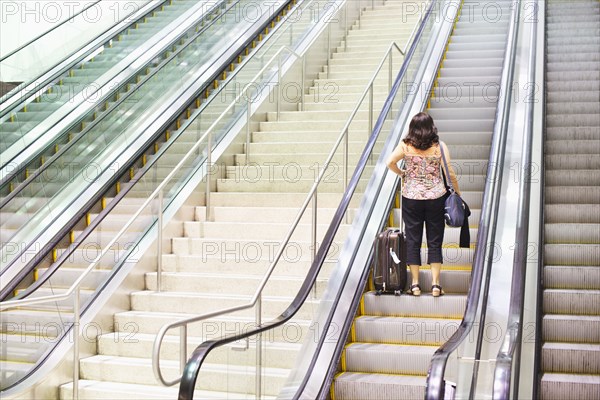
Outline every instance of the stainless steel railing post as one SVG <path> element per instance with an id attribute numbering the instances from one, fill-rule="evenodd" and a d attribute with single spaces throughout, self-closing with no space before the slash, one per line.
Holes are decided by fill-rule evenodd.
<path id="1" fill-rule="evenodd" d="M 306 90 L 305 86 L 306 72 L 306 56 L 305 54 L 302 58 L 302 62 L 301 81 L 301 100 L 300 98 L 301 106 L 301 110 L 304 111 L 305 109 L 305 96 Z"/>
<path id="2" fill-rule="evenodd" d="M 349 164 L 349 130 L 347 129 L 344 133 L 344 137 L 343 160 L 343 172 L 344 188 L 344 192 L 345 192 L 348 186 Z"/>
<path id="3" fill-rule="evenodd" d="M 327 45 L 327 66 L 326 64 L 327 70 L 327 77 L 329 80 L 330 76 L 330 68 L 331 48 L 331 23 L 329 23 L 328 26 Z"/>
<path id="4" fill-rule="evenodd" d="M 249 89 L 248 87 L 246 90 L 247 106 L 246 137 L 245 154 L 246 152 L 245 159 L 245 164 L 249 166 L 250 156 L 250 150 L 251 126 L 252 98 L 248 95 Z"/>
<path id="5" fill-rule="evenodd" d="M 317 225 L 318 219 L 317 221 L 318 201 L 318 190 L 315 190 L 313 196 L 312 203 L 312 210 L 311 233 L 311 265 L 316 258 L 317 250 Z M 317 282 L 313 285 L 312 296 L 315 300 L 317 297 Z"/>
<path id="6" fill-rule="evenodd" d="M 256 340 L 256 366 L 255 389 L 255 393 L 256 399 L 261 399 L 262 395 L 262 334 L 258 333 Z M 261 314 L 262 312 L 262 294 L 260 294 L 257 300 L 256 307 L 256 323 L 257 327 L 260 327 L 262 318 Z"/>
<path id="7" fill-rule="evenodd" d="M 157 291 L 161 293 L 162 287 L 162 258 L 163 250 L 162 246 L 163 236 L 163 190 L 161 190 L 158 195 L 158 223 L 157 254 Z M 208 173 L 207 178 L 208 180 Z"/>
<path id="8" fill-rule="evenodd" d="M 211 204 L 210 200 L 211 188 L 212 152 L 212 131 L 209 131 L 207 139 L 207 160 L 206 164 L 207 166 L 206 177 L 205 200 L 205 221 L 211 221 Z"/>
<path id="9" fill-rule="evenodd" d="M 281 56 L 279 56 L 277 60 L 278 62 L 277 77 L 278 75 L 277 86 L 277 91 L 276 89 L 277 95 L 276 103 L 277 117 L 277 121 L 280 121 L 281 106 L 282 88 L 281 82 L 282 78 L 281 69 Z"/>
<path id="10" fill-rule="evenodd" d="M 73 310 L 74 316 L 72 332 L 73 334 L 73 385 L 72 389 L 73 391 L 72 396 L 73 400 L 78 400 L 79 396 L 79 375 L 80 371 L 79 358 L 79 338 L 80 316 L 80 288 L 78 285 L 74 292 L 74 308 Z"/>
<path id="11" fill-rule="evenodd" d="M 180 328 L 180 373 L 183 374 L 187 361 L 187 325 L 182 325 Z"/>
<path id="12" fill-rule="evenodd" d="M 391 92 L 393 83 L 393 53 L 392 48 L 390 48 L 389 53 L 389 67 L 388 86 L 388 92 Z"/>

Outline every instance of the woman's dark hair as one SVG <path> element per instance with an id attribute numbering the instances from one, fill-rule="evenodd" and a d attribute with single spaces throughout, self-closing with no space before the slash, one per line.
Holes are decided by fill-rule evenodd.
<path id="1" fill-rule="evenodd" d="M 412 119 L 409 126 L 409 131 L 407 137 L 403 140 L 405 144 L 410 145 L 420 150 L 426 150 L 435 144 L 439 143 L 439 138 L 437 129 L 431 116 L 426 113 L 422 112 L 415 115 Z"/>

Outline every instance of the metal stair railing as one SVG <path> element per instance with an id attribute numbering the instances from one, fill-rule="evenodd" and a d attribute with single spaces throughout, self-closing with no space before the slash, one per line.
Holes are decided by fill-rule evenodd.
<path id="1" fill-rule="evenodd" d="M 73 398 L 77 398 L 78 394 L 79 364 L 79 348 L 81 331 L 80 320 L 82 309 L 80 294 L 83 283 L 99 264 L 103 257 L 108 254 L 124 235 L 127 230 L 133 225 L 148 207 L 154 205 L 157 201 L 161 202 L 165 188 L 183 168 L 185 162 L 191 160 L 193 156 L 197 156 L 201 145 L 211 136 L 222 121 L 245 93 L 243 91 L 218 118 L 204 135 L 198 139 L 195 145 L 182 159 L 177 166 L 161 183 L 153 193 L 125 224 L 122 228 L 93 260 L 72 285 L 61 294 L 31 298 L 22 298 L 0 302 L 0 310 L 7 310 L 22 307 L 66 301 L 72 298 L 73 303 L 74 319 L 73 323 L 69 328 L 79 333 L 73 335 L 74 360 L 73 383 L 74 387 Z M 294 52 L 288 47 L 284 46 L 272 59 L 278 58 L 286 52 Z M 199 114 L 199 111 L 182 126 L 182 131 L 189 126 Z M 159 208 L 157 224 L 162 225 L 163 206 Z M 256 76 L 255 81 L 260 82 L 258 78 L 267 68 L 270 64 L 262 69 Z M 162 242 L 162 226 L 160 232 L 161 238 L 158 242 Z M 160 252 L 157 260 L 163 259 Z"/>
<path id="2" fill-rule="evenodd" d="M 354 192 L 361 174 L 369 158 L 375 142 L 392 107 L 391 101 L 387 101 L 377 123 L 376 133 L 369 137 L 369 141 L 360 158 L 359 165 L 343 195 L 343 199 L 329 228 L 323 243 L 314 258 L 310 271 L 292 304 L 281 315 L 271 322 L 265 323 L 257 319 L 257 329 L 238 335 L 228 335 L 223 339 L 205 342 L 198 347 L 188 362 L 179 394 L 180 399 L 193 399 L 194 386 L 198 371 L 208 352 L 218 346 L 240 340 L 245 340 L 247 349 L 249 336 L 258 336 L 257 353 L 257 386 L 255 396 L 260 397 L 260 339 L 261 332 L 271 329 L 282 324 L 293 316 L 306 298 L 314 283 L 319 269 L 314 263 L 322 263 L 348 205 L 350 198 Z M 187 326 L 192 323 L 226 313 L 230 311 L 251 308 L 253 304 L 248 304 L 175 322 L 164 326 L 159 333 L 156 340 L 153 355 L 154 360 L 158 359 L 160 351 L 160 343 L 165 334 L 167 329 L 179 327 L 184 338 L 187 333 Z M 258 314 L 261 306 L 261 291 L 281 256 L 286 243 L 294 231 L 290 231 L 282 243 L 282 247 L 271 264 L 253 299 Z M 324 176 L 326 169 L 325 167 L 314 183 L 291 227 L 297 226 L 312 199 L 317 192 L 317 188 Z M 330 161 L 346 135 L 347 126 L 342 131 L 325 165 Z M 385 63 L 394 48 L 400 49 L 395 43 L 388 48 L 388 52 L 380 64 L 380 69 Z M 395 94 L 401 85 L 398 77 L 392 90 Z M 404 63 L 398 75 L 403 77 L 406 70 L 406 63 Z M 361 103 L 370 91 L 370 82 L 363 94 Z M 423 24 L 420 24 L 421 28 L 413 31 L 413 36 L 419 37 Z M 414 53 L 414 45 L 410 39 L 406 46 L 411 45 L 411 54 Z M 313 211 L 317 204 L 313 203 Z M 182 352 L 187 349 L 181 347 Z"/>
<path id="3" fill-rule="evenodd" d="M 340 146 L 344 141 L 344 170 L 347 171 L 348 165 L 348 128 L 367 95 L 372 89 L 374 81 L 388 59 L 391 59 L 392 50 L 396 49 L 400 54 L 404 55 L 404 51 L 394 42 L 388 48 L 378 68 L 358 103 L 324 163 L 322 169 L 309 192 L 287 234 L 281 243 L 281 247 L 275 256 L 257 289 L 249 302 L 240 306 L 232 307 L 171 323 L 163 326 L 157 335 L 153 351 L 153 362 L 155 374 L 158 380 L 166 386 L 171 386 L 179 382 L 181 378 L 168 382 L 164 380 L 160 371 L 160 362 L 159 357 L 162 341 L 168 330 L 181 327 L 180 338 L 182 349 L 180 360 L 184 366 L 187 353 L 187 347 L 184 339 L 187 335 L 187 325 L 208 319 L 248 309 L 257 306 L 256 325 L 260 325 L 262 321 L 260 309 L 262 292 L 282 256 L 285 249 L 311 202 L 313 203 L 311 225 L 311 247 L 313 250 L 313 259 L 317 250 L 316 242 L 318 187 L 323 180 L 327 170 Z M 344 191 L 347 186 L 347 174 L 344 179 L 345 184 Z M 293 53 L 297 58 L 303 57 Z"/>
<path id="4" fill-rule="evenodd" d="M 72 299 L 73 303 L 74 319 L 72 326 L 79 334 L 73 334 L 73 358 L 74 362 L 73 375 L 73 399 L 78 398 L 79 363 L 79 351 L 81 328 L 80 324 L 81 306 L 80 292 L 82 285 L 85 280 L 99 264 L 103 257 L 107 255 L 142 214 L 149 206 L 158 205 L 158 216 L 157 220 L 159 249 L 157 261 L 158 265 L 157 284 L 160 292 L 161 288 L 161 273 L 162 251 L 159 246 L 162 241 L 163 219 L 163 200 L 164 192 L 169 184 L 193 157 L 197 157 L 202 145 L 208 141 L 207 149 L 211 149 L 214 134 L 217 129 L 242 98 L 253 99 L 248 92 L 258 84 L 266 80 L 263 75 L 276 61 L 279 66 L 284 65 L 281 59 L 284 54 L 303 60 L 303 66 L 308 48 L 301 56 L 288 46 L 282 46 L 269 60 L 239 94 L 210 126 L 207 130 L 195 143 L 177 165 L 159 185 L 118 232 L 88 266 L 72 285 L 62 294 L 4 301 L 0 303 L 0 310 L 5 310 L 36 305 L 52 303 Z M 191 125 L 199 114 L 182 124 L 181 132 Z M 247 118 L 250 118 L 253 111 L 252 102 L 248 101 L 249 105 Z M 207 151 L 207 175 L 211 160 L 210 157 L 212 152 Z M 281 77 L 280 71 L 276 74 Z"/>
<path id="5" fill-rule="evenodd" d="M 186 342 L 188 325 L 209 319 L 256 307 L 256 315 L 255 320 L 256 326 L 262 326 L 262 293 L 284 252 L 286 247 L 312 201 L 311 236 L 311 247 L 313 251 L 311 255 L 311 263 L 316 257 L 317 245 L 316 240 L 318 188 L 323 181 L 328 168 L 340 147 L 344 142 L 344 193 L 348 188 L 348 145 L 349 127 L 354 120 L 365 99 L 369 96 L 369 118 L 369 134 L 372 130 L 373 111 L 373 90 L 375 81 L 386 64 L 393 69 L 393 54 L 396 49 L 403 57 L 420 25 L 420 21 L 414 28 L 403 50 L 396 42 L 390 44 L 377 68 L 352 112 L 322 167 L 319 174 L 311 188 L 284 238 L 280 243 L 280 249 L 275 255 L 254 294 L 248 303 L 177 321 L 163 326 L 158 333 L 154 343 L 153 354 L 153 367 L 156 378 L 165 385 L 169 386 L 180 382 L 182 378 L 180 377 L 168 382 L 164 380 L 160 366 L 160 356 L 161 346 L 165 336 L 169 330 L 179 328 L 180 362 L 180 368 L 184 367 L 187 354 L 187 346 Z M 256 397 L 261 398 L 261 374 L 262 340 L 259 336 L 256 348 L 257 361 L 256 370 Z M 389 88 L 391 92 L 393 81 L 389 79 Z M 394 75 L 391 68 L 388 77 Z M 246 338 L 246 348 L 248 348 L 248 338 Z M 422 13 L 419 22 L 423 17 Z"/>

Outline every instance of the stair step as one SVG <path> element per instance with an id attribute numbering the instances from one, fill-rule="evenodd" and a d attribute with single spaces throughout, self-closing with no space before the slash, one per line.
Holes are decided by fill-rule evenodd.
<path id="1" fill-rule="evenodd" d="M 80 361 L 80 369 L 81 377 L 86 380 L 105 380 L 126 383 L 150 385 L 157 386 L 158 384 L 154 376 L 150 359 L 106 356 L 100 355 L 86 358 Z M 253 393 L 255 383 L 253 367 L 243 367 L 231 365 L 213 364 L 204 364 L 196 386 L 201 390 L 243 393 Z M 266 395 L 276 395 L 280 387 L 282 387 L 290 370 L 271 368 L 263 368 L 264 373 L 263 377 L 264 391 Z M 161 367 L 165 378 L 169 380 L 176 378 L 179 372 L 179 361 L 162 360 Z M 220 379 L 225 374 L 233 379 L 226 380 Z"/>
<path id="2" fill-rule="evenodd" d="M 78 384 L 79 390 L 79 399 L 84 400 L 100 400 L 129 399 L 141 398 L 152 400 L 172 399 L 177 397 L 179 389 L 177 386 L 172 387 L 152 386 L 141 384 L 126 383 L 84 379 L 80 379 Z M 255 399 L 255 395 L 250 393 L 230 393 L 226 391 L 221 392 L 201 390 L 194 391 L 195 398 L 208 399 L 221 399 L 225 400 L 234 396 L 236 399 L 245 400 Z M 60 399 L 67 399 L 72 398 L 73 394 L 73 386 L 71 382 L 60 386 Z M 276 397 L 265 396 L 266 399 L 273 399 Z"/>

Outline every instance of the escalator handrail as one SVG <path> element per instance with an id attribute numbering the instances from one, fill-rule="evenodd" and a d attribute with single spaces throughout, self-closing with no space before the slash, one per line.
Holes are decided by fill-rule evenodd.
<path id="1" fill-rule="evenodd" d="M 51 277 L 53 273 L 57 271 L 59 267 L 71 257 L 73 253 L 103 220 L 116 205 L 117 201 L 113 201 L 100 215 L 91 222 L 78 237 L 76 241 L 65 251 L 46 273 L 38 280 L 31 284 L 29 288 L 19 294 L 15 299 L 23 299 L 31 294 Z M 45 254 L 39 253 L 22 268 L 11 282 L 0 289 L 0 301 L 8 302 L 6 299 L 11 296 L 14 290 L 22 279 L 33 271 L 40 259 L 48 253 L 57 245 L 61 238 L 71 230 L 72 223 L 68 223 L 62 230 L 55 235 L 53 242 L 46 246 L 44 246 Z M 259 32 L 262 32 L 270 23 L 270 21 L 257 28 L 243 40 L 238 48 L 242 50 L 249 45 Z M 140 179 L 146 172 L 150 170 L 159 157 L 149 161 L 136 177 L 136 181 Z M 211 79 L 207 79 L 199 91 L 200 92 L 210 85 L 212 81 L 221 74 L 222 68 L 217 70 Z M 131 189 L 132 185 L 126 185 L 115 198 L 120 201 Z M 290 4 L 294 3 L 296 0 L 288 0 L 275 10 L 273 15 L 277 15 Z M 181 167 L 179 166 L 192 154 L 191 150 L 186 156 L 168 176 L 169 181 Z M 175 138 L 179 136 L 196 118 L 191 118 L 184 123 Z M 225 114 L 223 113 L 201 138 L 204 140 Z M 114 173 L 115 181 L 122 175 L 119 171 L 125 171 L 129 168 L 124 167 Z M 178 110 L 172 114 L 175 116 L 170 120 L 169 124 L 181 114 L 182 110 Z M 232 59 L 229 59 L 222 64 L 224 69 L 231 63 Z M 113 243 L 125 232 L 121 232 L 110 242 Z M 200 139 L 192 149 L 196 150 L 202 142 Z M 72 220 L 78 220 L 82 217 L 78 214 L 86 214 L 79 212 Z M 105 253 L 104 250 L 101 255 L 94 262 L 95 266 Z M 160 190 L 157 189 L 148 202 L 152 200 Z M 161 190 L 166 185 L 167 179 L 164 180 Z M 162 126 L 161 129 L 157 130 L 157 134 L 163 131 Z M 239 101 L 243 95 L 241 93 L 237 100 Z M 229 110 L 235 103 L 235 102 L 226 109 Z M 197 97 L 198 93 L 191 97 L 193 98 Z M 277 54 L 281 54 L 282 50 L 280 49 Z M 87 203 L 96 203 L 91 200 Z M 100 190 L 103 194 L 106 190 Z M 110 249 L 109 245 L 105 250 Z M 218 21 L 217 17 L 214 21 Z M 231 7 L 235 6 L 236 2 Z M 72 288 L 74 291 L 74 284 Z"/>
<path id="2" fill-rule="evenodd" d="M 51 167 L 53 167 L 53 163 L 82 139 L 95 127 L 102 122 L 109 116 L 111 111 L 130 99 L 139 89 L 146 82 L 160 72 L 162 67 L 170 62 L 183 51 L 189 47 L 195 40 L 213 25 L 217 22 L 218 18 L 212 20 L 190 38 L 187 44 L 179 48 L 174 52 L 167 50 L 164 51 L 170 55 L 167 58 L 163 59 L 159 65 L 147 75 L 143 77 L 134 89 L 126 92 L 103 113 L 86 125 L 85 129 L 75 135 L 72 140 L 63 146 L 43 164 L 18 185 L 6 196 L 0 200 L 0 209 L 4 208 L 7 204 L 28 187 L 26 186 Z M 0 188 L 4 187 L 9 184 L 12 179 L 28 167 L 27 163 L 20 165 L 12 171 L 10 175 L 0 178 Z M 203 14 L 202 19 L 208 19 L 213 17 L 212 13 L 224 4 L 226 0 L 221 0 Z M 106 96 L 109 96 L 129 83 L 125 80 L 122 84 L 115 88 Z M 232 9 L 241 1 L 237 0 L 222 12 L 225 13 Z M 170 49 L 171 45 L 179 40 L 180 36 L 172 39 L 165 49 Z M 146 66 L 141 66 L 138 70 L 142 70 Z M 51 143 L 47 148 L 53 146 Z"/>
<path id="3" fill-rule="evenodd" d="M 19 52 L 28 46 L 59 28 L 66 23 L 85 12 L 89 9 L 95 6 L 103 0 L 96 0 L 96 1 L 86 6 L 79 11 L 68 18 L 55 25 L 51 28 L 13 50 L 0 58 L 0 63 L 15 54 Z"/>
<path id="4" fill-rule="evenodd" d="M 374 129 L 361 155 L 356 168 L 343 195 L 312 264 L 299 290 L 287 309 L 271 321 L 263 324 L 255 329 L 248 330 L 243 333 L 227 335 L 218 340 L 205 341 L 194 350 L 185 368 L 180 387 L 179 399 L 192 399 L 196 380 L 203 362 L 212 350 L 223 345 L 248 338 L 279 326 L 290 320 L 298 311 L 310 294 L 338 230 L 343 221 L 351 200 L 359 182 L 361 176 L 369 161 L 370 155 L 381 132 L 385 121 L 393 105 L 393 101 L 398 92 L 425 25 L 429 19 L 436 0 L 430 2 L 430 6 L 417 31 L 392 88 L 375 125 Z M 315 182 L 304 205 L 310 200 L 319 182 Z M 322 173 L 318 179 L 320 180 L 326 168 L 322 168 Z M 172 327 L 181 326 L 175 322 Z M 321 340 L 324 340 L 325 336 L 321 334 Z"/>
<path id="5" fill-rule="evenodd" d="M 141 19 L 145 15 L 149 14 L 158 9 L 163 5 L 170 0 L 162 0 L 158 5 L 149 3 L 141 9 L 134 12 L 135 16 L 131 14 L 121 21 L 112 26 L 89 42 L 65 57 L 60 61 L 37 77 L 19 86 L 0 98 L 0 118 L 3 118 L 19 105 L 23 103 L 23 99 L 30 99 L 39 91 L 44 88 L 66 71 L 81 62 L 93 53 Z M 128 21 L 129 18 L 136 18 L 132 23 Z"/>
<path id="6" fill-rule="evenodd" d="M 529 228 L 532 178 L 531 180 L 532 153 L 534 129 L 533 130 L 536 93 L 535 89 L 536 85 L 530 84 L 528 88 L 528 92 L 525 98 L 529 99 L 523 124 L 525 140 L 521 162 L 523 172 L 519 187 L 519 202 L 517 210 L 516 248 L 514 255 L 511 286 L 510 302 L 506 333 L 502 344 L 497 355 L 493 386 L 493 399 L 504 400 L 511 398 L 511 386 L 518 390 L 518 385 L 520 366 L 520 362 L 512 363 L 516 353 L 520 347 L 523 324 L 523 311 L 525 295 L 526 272 L 529 255 L 528 254 Z M 530 53 L 528 62 L 529 74 L 527 82 L 540 82 L 536 80 L 537 40 L 537 33 L 538 19 L 537 14 L 533 21 L 532 34 L 530 40 Z M 514 385 L 511 385 L 513 373 L 512 368 L 516 368 Z"/>
<path id="7" fill-rule="evenodd" d="M 445 392 L 445 369 L 449 357 L 467 338 L 476 321 L 480 298 L 483 294 L 483 303 L 487 301 L 490 271 L 493 263 L 493 245 L 495 238 L 498 211 L 500 204 L 500 191 L 502 180 L 502 174 L 500 168 L 503 164 L 507 133 L 511 98 L 510 93 L 510 84 L 513 80 L 514 64 L 517 49 L 518 21 L 521 7 L 517 6 L 512 9 L 507 38 L 508 42 L 505 51 L 500 84 L 499 101 L 494 124 L 488 169 L 477 236 L 470 283 L 465 310 L 461 323 L 455 332 L 433 355 L 427 378 L 425 400 L 440 400 L 444 398 Z M 481 339 L 483 335 L 479 334 L 479 338 L 475 357 L 476 361 L 481 348 Z M 485 307 L 482 307 L 480 320 L 485 320 Z M 487 275 L 485 284 L 483 284 L 483 276 Z M 473 375 L 473 380 L 476 380 L 477 370 Z M 480 330 L 484 328 L 484 324 L 480 324 Z"/>

